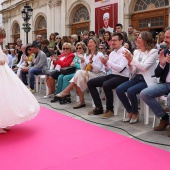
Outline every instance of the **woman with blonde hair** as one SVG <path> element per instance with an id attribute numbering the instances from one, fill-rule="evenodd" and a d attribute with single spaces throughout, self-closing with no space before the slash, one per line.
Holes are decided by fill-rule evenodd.
<path id="1" fill-rule="evenodd" d="M 62 68 L 70 66 L 71 63 L 74 57 L 74 54 L 72 52 L 72 44 L 68 43 L 64 43 L 62 47 L 63 52 L 59 57 L 55 55 L 56 56 L 52 57 L 54 68 L 53 67 L 53 72 L 51 73 L 47 73 L 46 77 L 46 81 L 49 92 L 50 93 L 46 96 L 43 97 L 47 98 L 54 94 L 55 92 L 55 80 L 57 80 L 59 75 L 61 74 L 60 69 L 61 68 Z"/>
<path id="2" fill-rule="evenodd" d="M 76 67 L 76 70 L 79 70 L 80 69 L 80 65 L 81 59 L 77 56 L 81 54 L 84 56 L 86 52 L 87 48 L 85 44 L 86 43 L 80 42 L 79 41 L 76 45 L 76 51 L 75 56 L 71 64 L 69 65 L 72 66 Z M 65 74 L 60 74 L 58 78 L 56 93 L 57 94 L 64 90 L 70 83 L 69 81 L 72 79 L 75 74 L 76 73 L 71 73 L 73 74 L 63 75 Z M 53 102 L 58 101 L 58 97 L 56 95 L 53 100 L 50 101 Z"/>

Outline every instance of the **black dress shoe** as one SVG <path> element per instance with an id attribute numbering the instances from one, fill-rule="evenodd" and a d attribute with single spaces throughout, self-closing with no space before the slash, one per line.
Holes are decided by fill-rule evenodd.
<path id="1" fill-rule="evenodd" d="M 59 101 L 59 99 L 56 95 L 51 101 L 51 103 L 58 101 Z"/>

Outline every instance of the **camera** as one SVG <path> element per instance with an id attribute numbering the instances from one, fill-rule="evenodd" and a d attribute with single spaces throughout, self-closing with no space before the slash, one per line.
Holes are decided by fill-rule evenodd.
<path id="1" fill-rule="evenodd" d="M 162 43 L 161 45 L 160 43 L 160 48 L 163 49 L 167 49 L 167 44 L 166 43 Z"/>

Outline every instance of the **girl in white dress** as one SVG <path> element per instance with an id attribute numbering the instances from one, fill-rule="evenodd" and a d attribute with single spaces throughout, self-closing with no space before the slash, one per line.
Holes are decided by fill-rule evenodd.
<path id="1" fill-rule="evenodd" d="M 1 47 L 0 48 L 0 95 L 1 93 L 0 102 L 0 133 L 6 133 L 6 129 L 16 124 L 19 124 L 33 118 L 38 114 L 40 107 L 36 99 L 33 95 L 18 77 L 12 70 L 8 65 L 8 60 L 7 56 L 3 53 Z M 4 38 L 6 37 L 6 34 L 4 29 L 0 27 L 0 43 L 2 43 Z"/>

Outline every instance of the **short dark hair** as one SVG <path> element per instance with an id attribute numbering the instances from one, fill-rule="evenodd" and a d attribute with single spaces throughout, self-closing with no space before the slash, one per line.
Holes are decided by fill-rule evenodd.
<path id="1" fill-rule="evenodd" d="M 112 37 L 117 36 L 118 36 L 119 41 L 122 40 L 123 40 L 122 44 L 124 44 L 124 38 L 122 34 L 120 33 L 114 33 L 112 36 Z"/>
<path id="2" fill-rule="evenodd" d="M 39 48 L 40 50 L 40 48 L 39 44 L 32 44 L 31 43 L 30 48 Z"/>
<path id="3" fill-rule="evenodd" d="M 116 26 L 121 26 L 119 27 L 123 28 L 123 25 L 119 23 L 117 23 Z"/>
<path id="4" fill-rule="evenodd" d="M 32 48 L 30 47 L 32 46 L 28 45 L 25 50 L 26 56 L 27 56 L 30 54 L 26 51 L 28 51 L 28 49 Z"/>
<path id="5" fill-rule="evenodd" d="M 95 32 L 93 31 L 89 31 L 89 36 L 91 34 L 95 35 Z"/>

